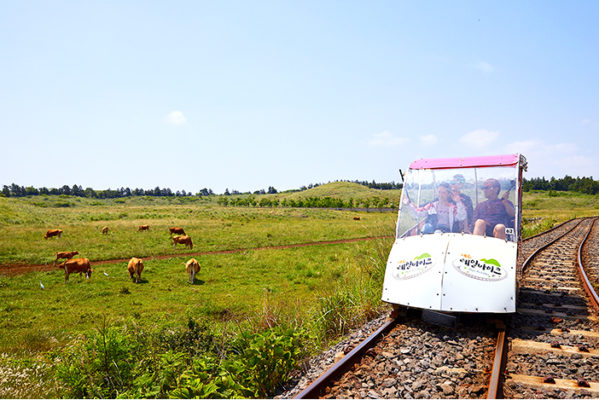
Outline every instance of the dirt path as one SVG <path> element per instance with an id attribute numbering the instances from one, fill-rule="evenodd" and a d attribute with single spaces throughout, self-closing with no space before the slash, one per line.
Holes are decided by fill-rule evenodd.
<path id="1" fill-rule="evenodd" d="M 143 257 L 144 260 L 156 260 L 180 257 L 195 256 L 218 254 L 231 254 L 249 251 L 292 248 L 318 245 L 337 244 L 388 238 L 393 238 L 393 235 L 380 236 L 346 239 L 314 242 L 283 245 L 233 249 L 186 253 L 181 253 L 155 256 Z M 58 268 L 52 264 L 4 264 L 0 265 L 0 274 L 11 276 L 19 275 L 31 272 L 44 271 L 51 271 Z M 126 263 L 130 258 L 120 258 L 122 259 L 102 260 L 92 260 L 92 265 Z"/>

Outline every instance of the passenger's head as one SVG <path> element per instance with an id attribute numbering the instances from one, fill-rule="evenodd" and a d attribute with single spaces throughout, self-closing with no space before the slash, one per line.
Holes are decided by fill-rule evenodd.
<path id="1" fill-rule="evenodd" d="M 465 177 L 461 174 L 456 174 L 450 182 L 451 191 L 459 193 L 463 186 L 465 182 Z"/>
<path id="2" fill-rule="evenodd" d="M 490 178 L 485 181 L 482 187 L 484 194 L 486 198 L 497 198 L 500 190 L 500 183 L 496 179 Z"/>
<path id="3" fill-rule="evenodd" d="M 450 185 L 447 183 L 442 183 L 438 185 L 438 196 L 440 200 L 448 201 L 450 198 L 450 191 L 451 193 Z"/>

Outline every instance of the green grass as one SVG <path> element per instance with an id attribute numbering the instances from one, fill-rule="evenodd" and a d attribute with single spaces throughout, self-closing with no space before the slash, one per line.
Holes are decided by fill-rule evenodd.
<path id="1" fill-rule="evenodd" d="M 162 199 L 149 206 L 144 198 L 126 199 L 124 204 L 116 203 L 112 200 L 96 200 L 67 198 L 77 206 L 66 208 L 45 208 L 32 205 L 37 199 L 0 199 L 0 235 L 5 239 L 0 242 L 0 264 L 17 263 L 52 263 L 55 252 L 78 250 L 81 256 L 93 260 L 100 260 L 173 254 L 190 251 L 182 247 L 175 251 L 167 229 L 171 226 L 181 226 L 193 239 L 195 252 L 258 247 L 381 235 L 393 235 L 396 213 L 371 213 L 317 209 L 221 207 L 200 201 L 181 204 L 168 204 Z M 42 239 L 46 229 L 59 228 L 64 231 L 62 238 Z M 137 227 L 142 224 L 150 224 L 150 231 L 136 232 Z M 109 226 L 109 235 L 101 235 L 102 226 Z M 354 215 L 360 215 L 361 221 L 353 221 Z"/>
<path id="2" fill-rule="evenodd" d="M 197 257 L 202 267 L 195 284 L 190 285 L 182 263 L 188 258 L 146 261 L 141 283 L 135 284 L 129 278 L 125 263 L 97 265 L 90 281 L 73 274 L 65 285 L 63 270 L 32 273 L 10 277 L 0 275 L 0 353 L 9 355 L 0 359 L 0 370 L 5 372 L 9 383 L 0 393 L 0 397 L 60 397 L 65 395 L 51 372 L 56 357 L 48 358 L 47 354 L 60 354 L 81 341 L 80 334 L 96 331 L 107 320 L 110 326 L 137 326 L 145 332 L 178 331 L 191 318 L 208 321 L 215 332 L 246 331 L 249 322 L 250 331 L 281 325 L 303 326 L 309 329 L 312 340 L 302 346 L 322 346 L 382 311 L 386 306 L 380 302 L 380 268 L 386 264 L 379 256 L 388 253 L 393 239 L 381 239 L 367 242 L 322 245 L 280 250 L 260 250 L 224 255 L 209 255 Z M 24 367 L 30 365 L 41 370 Z M 46 289 L 40 288 L 41 281 Z"/>
<path id="3" fill-rule="evenodd" d="M 529 218 L 540 217 L 545 217 L 550 215 L 560 221 L 576 217 L 599 215 L 599 196 L 570 192 L 557 192 L 533 191 L 524 193 L 523 202 L 524 215 Z"/>
<path id="4" fill-rule="evenodd" d="M 346 201 L 352 198 L 355 200 L 363 200 L 375 198 L 383 199 L 388 198 L 393 201 L 395 205 L 399 204 L 401 190 L 384 190 L 372 189 L 359 184 L 348 182 L 334 182 L 327 184 L 318 186 L 301 192 L 285 193 L 273 195 L 282 200 L 286 198 L 295 200 L 304 198 L 315 197 L 327 197 L 338 198 Z"/>
<path id="5" fill-rule="evenodd" d="M 195 285 L 190 285 L 182 264 L 189 257 L 178 257 L 162 260 L 146 260 L 141 284 L 130 282 L 125 263 L 97 265 L 90 281 L 73 274 L 68 284 L 64 284 L 64 273 L 60 269 L 9 277 L 0 274 L 0 375 L 10 377 L 8 389 L 0 389 L 0 397 L 62 397 L 65 393 L 55 382 L 45 354 L 70 348 L 85 333 L 101 326 L 105 318 L 111 326 L 138 326 L 146 331 L 157 331 L 184 326 L 190 318 L 207 319 L 215 330 L 228 330 L 249 321 L 262 328 L 280 324 L 306 327 L 314 341 L 305 345 L 321 348 L 385 308 L 380 299 L 382 275 L 391 243 L 390 239 L 274 250 L 250 250 L 239 253 L 197 256 L 202 268 Z M 213 198 L 133 198 L 110 200 L 84 199 L 65 196 L 39 196 L 28 198 L 0 198 L 0 263 L 50 263 L 56 251 L 75 250 L 92 260 L 183 253 L 189 249 L 173 250 L 167 227 L 175 225 L 184 227 L 194 241 L 194 251 L 220 250 L 394 234 L 397 213 L 372 213 L 315 209 L 220 207 Z M 599 202 L 594 196 L 566 194 L 524 193 L 523 225 L 526 237 L 566 219 L 597 214 Z M 304 192 L 279 194 L 289 196 L 336 196 L 359 199 L 354 184 L 337 183 L 321 186 Z M 64 229 L 62 239 L 43 240 L 42 236 L 48 228 Z M 139 224 L 150 224 L 150 232 L 135 232 Z M 112 230 L 108 236 L 101 235 L 100 230 L 106 224 Z M 361 221 L 352 220 L 358 214 Z"/>
<path id="6" fill-rule="evenodd" d="M 66 342 L 79 332 L 94 327 L 106 314 L 112 322 L 123 323 L 132 317 L 144 324 L 159 324 L 165 321 L 180 322 L 189 317 L 207 316 L 219 324 L 224 319 L 242 320 L 261 308 L 266 294 L 276 303 L 281 303 L 300 314 L 307 311 L 318 297 L 332 290 L 341 282 L 359 277 L 368 252 L 373 250 L 374 243 L 323 245 L 282 250 L 260 250 L 227 255 L 210 255 L 197 257 L 202 269 L 194 285 L 189 284 L 183 263 L 189 258 L 176 258 L 164 260 L 146 260 L 141 283 L 136 284 L 129 280 L 126 263 L 97 265 L 90 281 L 73 274 L 65 285 L 63 270 L 33 273 L 12 277 L 0 276 L 0 352 L 18 352 L 28 350 L 43 351 Z M 46 289 L 40 288 L 40 280 Z"/>

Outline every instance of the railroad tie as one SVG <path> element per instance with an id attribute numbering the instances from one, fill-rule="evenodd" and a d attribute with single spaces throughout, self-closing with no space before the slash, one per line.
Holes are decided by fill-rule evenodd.
<path id="1" fill-rule="evenodd" d="M 589 386 L 588 387 L 580 386 L 578 380 L 560 379 L 554 378 L 555 383 L 544 383 L 544 378 L 542 377 L 517 374 L 509 374 L 509 377 L 505 383 L 514 383 L 526 385 L 549 390 L 553 390 L 557 388 L 567 390 L 585 390 L 592 393 L 594 393 L 596 398 L 599 393 L 599 382 L 587 382 Z"/>

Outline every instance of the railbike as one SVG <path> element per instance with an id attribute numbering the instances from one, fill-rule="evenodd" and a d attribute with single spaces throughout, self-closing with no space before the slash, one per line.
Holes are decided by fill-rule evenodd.
<path id="1" fill-rule="evenodd" d="M 521 231 L 521 192 L 522 174 L 528 164 L 522 154 L 463 158 L 423 159 L 412 162 L 405 174 L 396 232 L 396 238 L 387 262 L 382 296 L 383 301 L 399 306 L 446 312 L 487 313 L 514 313 L 516 309 L 516 298 L 519 275 L 517 257 Z"/>

